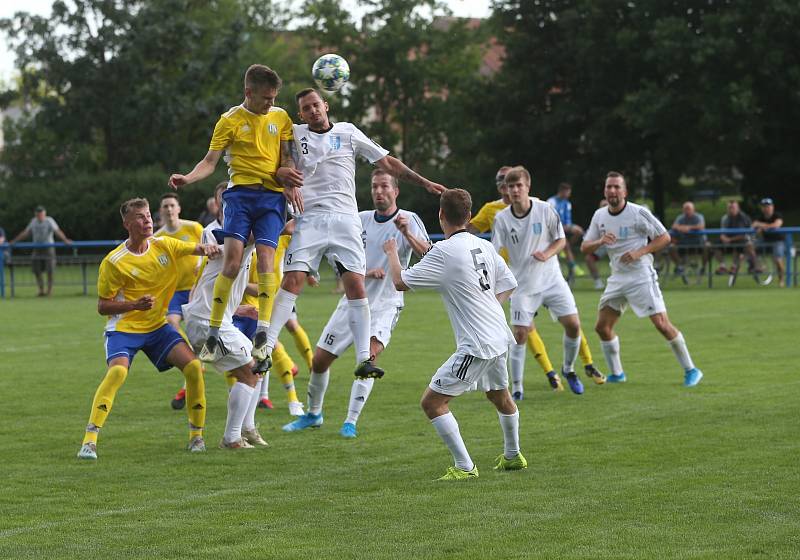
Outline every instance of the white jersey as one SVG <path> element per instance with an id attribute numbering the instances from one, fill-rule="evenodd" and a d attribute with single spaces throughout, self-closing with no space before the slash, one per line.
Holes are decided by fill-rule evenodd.
<path id="1" fill-rule="evenodd" d="M 221 256 L 213 260 L 207 260 L 192 292 L 191 299 L 188 303 L 182 306 L 184 316 L 191 315 L 209 321 L 213 296 L 214 284 L 217 277 L 222 271 L 224 258 Z M 232 285 L 223 321 L 231 324 L 233 316 L 241 301 L 248 282 L 250 266 L 255 245 L 250 244 L 245 247 L 239 272 Z M 222 225 L 216 219 L 203 229 L 201 244 L 219 244 L 211 231 L 217 229 L 222 229 Z"/>
<path id="2" fill-rule="evenodd" d="M 649 253 L 629 264 L 625 264 L 620 261 L 623 254 L 638 249 L 647 245 L 649 241 L 667 232 L 666 228 L 660 222 L 646 207 L 626 201 L 622 211 L 617 214 L 612 214 L 609 207 L 600 208 L 594 214 L 584 239 L 588 241 L 597 241 L 606 233 L 613 233 L 616 237 L 616 243 L 606 246 L 611 264 L 612 275 L 622 275 L 650 279 L 655 272 L 652 265 L 654 257 Z"/>
<path id="3" fill-rule="evenodd" d="M 395 227 L 394 220 L 400 215 L 405 216 L 408 220 L 409 231 L 411 235 L 430 244 L 430 240 L 426 230 L 420 218 L 414 212 L 398 209 L 396 213 L 379 221 L 376 211 L 364 211 L 359 213 L 362 225 L 362 237 L 366 254 L 366 270 L 381 268 L 387 273 L 383 279 L 366 277 L 365 282 L 366 290 L 371 309 L 377 309 L 381 307 L 403 307 L 404 301 L 402 292 L 396 290 L 393 283 L 389 272 L 388 259 L 383 250 L 383 245 L 389 238 L 394 238 L 397 243 L 398 252 L 401 264 L 404 268 L 408 266 L 413 250 L 410 244 L 403 234 Z"/>
<path id="4" fill-rule="evenodd" d="M 562 278 L 556 254 L 543 263 L 532 256 L 535 251 L 544 251 L 555 241 L 565 237 L 564 230 L 557 212 L 551 205 L 538 199 L 530 197 L 531 207 L 523 217 L 514 214 L 511 205 L 496 215 L 492 230 L 492 242 L 496 250 L 505 247 L 508 252 L 511 269 L 519 285 L 514 296 L 538 294 L 546 290 Z"/>
<path id="5" fill-rule="evenodd" d="M 431 288 L 441 292 L 455 335 L 457 351 L 483 359 L 489 359 L 506 353 L 513 336 L 507 324 L 503 309 L 495 295 L 515 288 L 517 283 L 508 267 L 489 242 L 471 234 L 464 230 L 456 233 L 447 239 L 436 243 L 420 262 L 402 272 L 402 280 L 410 289 Z"/>
<path id="6" fill-rule="evenodd" d="M 352 123 L 334 123 L 329 131 L 322 133 L 312 132 L 306 124 L 294 126 L 295 157 L 297 166 L 304 174 L 303 190 L 304 206 L 304 213 L 332 212 L 356 215 L 358 211 L 355 194 L 356 190 L 355 178 L 356 156 L 364 157 L 372 164 L 386 156 L 389 152 L 370 139 Z"/>

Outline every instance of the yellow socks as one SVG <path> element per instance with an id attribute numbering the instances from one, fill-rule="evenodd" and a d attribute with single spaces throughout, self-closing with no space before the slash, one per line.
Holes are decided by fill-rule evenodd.
<path id="1" fill-rule="evenodd" d="M 89 421 L 82 444 L 91 443 L 96 443 L 99 430 L 104 424 L 107 417 L 111 410 L 115 396 L 117 392 L 124 382 L 127 376 L 128 369 L 123 366 L 117 365 L 109 368 L 103 380 L 96 391 L 93 401 Z"/>
<path id="2" fill-rule="evenodd" d="M 282 383 L 287 393 L 287 398 L 288 402 L 298 402 L 298 399 L 294 383 L 294 379 L 292 375 L 291 371 L 280 374 L 281 383 Z"/>
<path id="3" fill-rule="evenodd" d="M 278 288 L 278 278 L 276 273 L 272 272 L 266 273 L 258 273 L 258 316 L 259 324 L 268 323 L 270 319 L 275 295 Z"/>
<path id="4" fill-rule="evenodd" d="M 226 384 L 227 387 L 229 391 L 234 386 L 237 381 L 237 378 L 229 372 L 225 372 L 224 377 Z"/>
<path id="5" fill-rule="evenodd" d="M 536 329 L 531 329 L 527 342 L 529 348 L 534 357 L 539 364 L 545 374 L 553 371 L 553 367 L 546 350 L 544 343 Z"/>
<path id="6" fill-rule="evenodd" d="M 579 334 L 580 340 L 579 357 L 584 366 L 591 365 L 593 364 L 593 360 L 591 352 L 586 337 L 581 327 Z"/>
<path id="7" fill-rule="evenodd" d="M 190 432 L 189 437 L 190 439 L 198 436 L 202 437 L 206 414 L 206 401 L 204 380 L 202 367 L 201 363 L 198 359 L 194 359 L 186 365 L 183 371 L 186 382 L 186 406 L 188 411 Z"/>
<path id="8" fill-rule="evenodd" d="M 219 329 L 225 312 L 232 284 L 234 280 L 223 275 L 219 274 L 216 279 L 214 286 L 212 304 L 209 322 L 210 327 Z"/>
<path id="9" fill-rule="evenodd" d="M 297 402 L 298 398 L 295 389 L 293 376 L 291 372 L 294 366 L 293 361 L 286 351 L 285 347 L 279 343 L 273 351 L 272 356 L 273 364 L 272 371 L 277 372 L 279 375 L 282 383 L 287 392 L 287 397 L 289 402 Z"/>
<path id="10" fill-rule="evenodd" d="M 313 354 L 309 338 L 306 332 L 298 323 L 295 329 L 291 334 L 293 338 L 298 351 L 306 362 L 309 370 L 311 369 Z"/>

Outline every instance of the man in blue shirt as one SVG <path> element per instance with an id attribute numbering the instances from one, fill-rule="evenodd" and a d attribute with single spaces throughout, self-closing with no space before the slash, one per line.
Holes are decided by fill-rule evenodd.
<path id="1" fill-rule="evenodd" d="M 579 275 L 585 274 L 576 265 L 571 243 L 580 243 L 584 234 L 584 230 L 578 225 L 572 223 L 572 205 L 570 199 L 572 187 L 569 183 L 563 182 L 558 186 L 556 195 L 550 197 L 547 201 L 556 211 L 560 218 L 568 242 L 565 247 L 569 272 L 568 281 L 572 282 L 576 274 Z M 603 281 L 600 279 L 598 270 L 594 261 L 587 259 L 586 263 L 594 282 L 595 289 L 603 289 Z"/>

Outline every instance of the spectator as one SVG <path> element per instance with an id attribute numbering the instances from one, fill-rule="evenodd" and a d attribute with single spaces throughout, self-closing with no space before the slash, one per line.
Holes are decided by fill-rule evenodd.
<path id="1" fill-rule="evenodd" d="M 671 240 L 670 255 L 676 266 L 676 274 L 680 275 L 683 271 L 683 262 L 687 255 L 702 255 L 702 264 L 700 275 L 704 274 L 708 261 L 708 241 L 705 235 L 692 234 L 692 232 L 704 230 L 706 226 L 703 214 L 696 212 L 693 202 L 687 201 L 682 205 L 682 212 L 674 221 L 670 230 Z"/>
<path id="2" fill-rule="evenodd" d="M 558 186 L 557 194 L 546 200 L 556 211 L 560 217 L 563 228 L 567 238 L 567 242 L 564 251 L 566 252 L 569 275 L 568 280 L 571 282 L 575 275 L 579 276 L 585 274 L 580 268 L 576 266 L 574 253 L 571 247 L 571 243 L 580 243 L 584 234 L 584 230 L 578 225 L 572 223 L 572 205 L 570 201 L 572 187 L 569 183 L 563 182 Z M 601 289 L 604 287 L 595 262 L 591 259 L 587 259 L 586 263 L 594 282 L 595 289 Z"/>
<path id="3" fill-rule="evenodd" d="M 756 268 L 754 247 L 750 235 L 741 233 L 721 234 L 720 238 L 723 248 L 717 252 L 717 259 L 721 262 L 716 272 L 720 274 L 733 273 L 737 271 L 743 253 L 748 260 L 751 271 Z M 737 229 L 752 228 L 751 218 L 745 213 L 740 210 L 738 200 L 729 200 L 727 204 L 727 213 L 722 217 L 720 225 L 721 229 Z M 724 261 L 724 254 L 734 254 L 731 268 L 726 267 Z"/>
<path id="4" fill-rule="evenodd" d="M 772 198 L 765 198 L 760 201 L 760 215 L 758 219 L 752 223 L 752 227 L 756 229 L 761 236 L 761 243 L 759 243 L 759 248 L 763 248 L 766 252 L 771 254 L 778 273 L 779 284 L 782 288 L 785 284 L 784 272 L 785 240 L 785 234 L 772 231 L 783 226 L 783 217 L 780 213 L 775 211 L 774 202 Z"/>
<path id="5" fill-rule="evenodd" d="M 44 207 L 40 205 L 35 208 L 35 215 L 26 228 L 11 240 L 12 244 L 32 234 L 32 243 L 49 244 L 54 243 L 54 233 L 65 243 L 70 245 L 71 241 L 61 230 L 54 219 L 48 216 Z M 34 248 L 32 252 L 32 268 L 39 288 L 38 297 L 50 296 L 52 292 L 53 274 L 56 261 L 55 247 Z M 46 291 L 42 275 L 46 272 L 47 276 L 47 286 Z"/>
<path id="6" fill-rule="evenodd" d="M 5 231 L 1 226 L 0 228 L 0 245 L 6 242 L 6 235 Z"/>
<path id="7" fill-rule="evenodd" d="M 206 202 L 206 209 L 198 216 L 197 221 L 204 227 L 208 225 L 212 222 L 217 219 L 218 210 L 219 210 L 215 197 L 209 197 Z"/>

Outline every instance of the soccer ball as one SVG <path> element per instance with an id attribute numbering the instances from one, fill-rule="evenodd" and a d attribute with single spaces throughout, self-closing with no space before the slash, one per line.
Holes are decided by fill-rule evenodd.
<path id="1" fill-rule="evenodd" d="M 326 54 L 319 57 L 315 62 L 312 68 L 312 76 L 318 86 L 326 92 L 331 93 L 338 91 L 349 80 L 350 74 L 350 70 L 347 61 L 339 55 L 335 54 Z"/>

